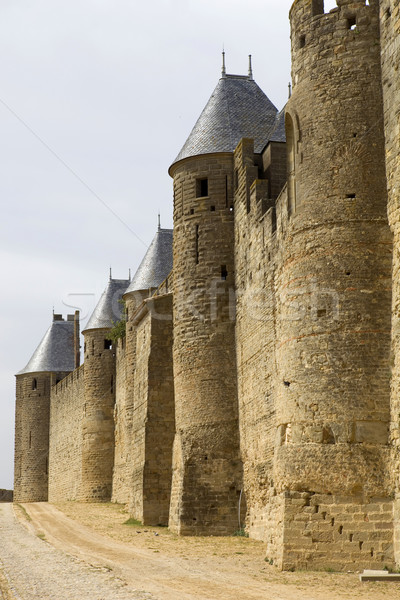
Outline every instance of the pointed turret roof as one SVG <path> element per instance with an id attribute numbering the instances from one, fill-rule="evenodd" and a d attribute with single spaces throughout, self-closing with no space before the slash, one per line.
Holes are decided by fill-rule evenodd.
<path id="1" fill-rule="evenodd" d="M 163 229 L 159 228 L 154 237 L 149 247 L 126 292 L 127 293 L 154 288 L 156 288 L 164 281 L 171 271 L 173 266 L 172 251 L 173 229 Z"/>
<path id="2" fill-rule="evenodd" d="M 248 76 L 230 75 L 225 74 L 223 69 L 222 75 L 215 89 L 188 138 L 173 164 L 186 158 L 203 154 L 233 152 L 242 137 L 254 138 L 255 152 L 259 153 L 264 149 L 275 126 L 275 122 L 278 110 L 253 79 L 251 68 Z"/>
<path id="3" fill-rule="evenodd" d="M 113 324 L 121 319 L 123 308 L 121 302 L 122 297 L 130 283 L 130 280 L 113 279 L 110 277 L 108 284 L 86 325 L 84 332 L 92 329 L 111 328 Z"/>
<path id="4" fill-rule="evenodd" d="M 69 372 L 73 371 L 75 366 L 74 345 L 74 315 L 68 315 L 67 322 L 63 320 L 61 315 L 54 315 L 52 323 L 27 365 L 17 374 L 20 375 L 29 373 L 50 372 Z"/>

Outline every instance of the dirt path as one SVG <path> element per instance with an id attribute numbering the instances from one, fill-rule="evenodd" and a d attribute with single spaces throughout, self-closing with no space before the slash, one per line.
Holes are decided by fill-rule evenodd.
<path id="1" fill-rule="evenodd" d="M 243 538 L 180 538 L 158 528 L 124 527 L 121 523 L 127 518 L 122 508 L 110 505 L 80 505 L 76 503 L 61 505 L 63 512 L 48 503 L 23 504 L 31 520 L 29 525 L 39 535 L 55 547 L 96 567 L 111 569 L 116 576 L 131 586 L 151 594 L 159 600 L 304 600 L 400 600 L 400 587 L 393 584 L 380 583 L 360 584 L 357 574 L 303 573 L 281 573 L 265 562 L 262 544 Z M 74 518 L 67 517 L 66 512 L 70 512 Z"/>

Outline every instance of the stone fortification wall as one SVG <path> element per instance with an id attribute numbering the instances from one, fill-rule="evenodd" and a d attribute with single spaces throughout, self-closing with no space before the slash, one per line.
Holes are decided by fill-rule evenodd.
<path id="1" fill-rule="evenodd" d="M 234 284 L 233 174 L 233 156 L 220 154 L 187 159 L 170 168 L 174 179 L 174 367 L 176 419 L 170 523 L 172 530 L 185 534 L 230 534 L 238 528 L 237 514 L 242 478 L 239 449 L 235 345 L 234 338 L 234 296 L 229 293 Z"/>
<path id="2" fill-rule="evenodd" d="M 154 525 L 168 525 L 172 471 L 172 449 L 175 431 L 174 398 L 173 366 L 172 359 L 172 295 L 165 295 L 146 300 L 134 317 L 137 343 L 135 381 L 132 423 L 132 442 L 133 452 L 132 463 L 133 481 L 130 511 L 133 516 L 145 524 Z"/>
<path id="3" fill-rule="evenodd" d="M 49 502 L 55 502 L 80 499 L 80 487 L 82 475 L 82 421 L 85 408 L 84 385 L 84 366 L 81 366 L 52 388 L 50 403 L 50 432 L 49 455 Z"/>
<path id="4" fill-rule="evenodd" d="M 395 551 L 397 563 L 400 564 L 400 414 L 400 268 L 400 120 L 399 110 L 400 102 L 400 79 L 398 70 L 400 59 L 400 3 L 384 0 L 380 2 L 381 32 L 382 72 L 384 106 L 385 137 L 386 143 L 386 166 L 388 197 L 388 211 L 389 221 L 394 238 L 393 266 L 392 331 L 392 371 L 391 410 L 392 414 L 391 431 L 391 440 L 393 451 L 392 471 L 396 496 L 395 511 Z"/>
<path id="5" fill-rule="evenodd" d="M 131 497 L 131 474 L 130 470 L 131 464 L 131 428 L 130 424 L 131 416 L 128 410 L 127 385 L 127 372 L 126 337 L 118 340 L 116 351 L 116 391 L 114 417 L 115 429 L 115 444 L 112 497 L 112 501 L 123 504 L 128 504 Z"/>
<path id="6" fill-rule="evenodd" d="M 111 499 L 114 458 L 114 413 L 116 380 L 115 365 L 115 351 L 107 341 L 107 329 L 98 329 L 85 331 L 85 362 L 84 375 L 85 397 L 85 408 L 82 421 L 82 478 L 80 494 L 80 499 L 90 501 L 106 501 Z"/>
<path id="7" fill-rule="evenodd" d="M 116 395 L 115 422 L 115 454 L 112 501 L 131 505 L 132 499 L 134 449 L 133 444 L 133 421 L 136 363 L 136 325 L 134 321 L 134 315 L 148 293 L 139 291 L 125 295 L 124 299 L 126 312 L 126 335 L 123 349 L 121 342 L 118 346 L 117 351 L 116 378 L 117 380 Z"/>
<path id="8" fill-rule="evenodd" d="M 297 569 L 330 569 L 340 571 L 389 568 L 393 566 L 393 503 L 391 498 L 367 497 L 360 495 L 316 494 L 308 492 L 286 492 L 283 496 L 283 550 L 281 567 L 286 570 Z"/>
<path id="9" fill-rule="evenodd" d="M 260 157 L 254 155 L 254 145 L 252 140 L 244 139 L 239 143 L 234 156 L 235 179 L 237 183 L 235 191 L 235 263 L 236 289 L 236 340 L 241 450 L 244 472 L 244 487 L 248 508 L 247 529 L 251 537 L 266 541 L 268 558 L 277 561 L 282 543 L 282 517 L 283 499 L 277 497 L 273 477 L 273 466 L 276 432 L 276 359 L 275 351 L 276 329 L 275 273 L 279 253 L 279 244 L 288 225 L 286 186 L 277 199 L 271 197 L 271 187 L 268 179 L 260 179 Z M 281 170 L 287 160 L 278 155 L 270 170 Z M 271 155 L 270 147 L 263 154 Z"/>
<path id="10" fill-rule="evenodd" d="M 29 374 L 17 375 L 16 380 L 15 458 L 14 477 L 14 502 L 33 502 L 48 501 L 49 432 L 50 406 L 50 395 L 51 387 L 58 379 L 62 379 L 67 373 L 35 373 Z"/>

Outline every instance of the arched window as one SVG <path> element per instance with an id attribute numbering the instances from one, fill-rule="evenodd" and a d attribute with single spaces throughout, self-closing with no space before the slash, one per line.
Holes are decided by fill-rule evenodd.
<path id="1" fill-rule="evenodd" d="M 37 379 L 35 378 L 33 378 L 32 383 L 32 390 L 37 390 Z"/>
<path id="2" fill-rule="evenodd" d="M 293 120 L 290 114 L 286 113 L 285 118 L 286 139 L 287 155 L 288 190 L 288 211 L 289 215 L 295 211 L 296 207 L 296 153 L 295 130 Z"/>

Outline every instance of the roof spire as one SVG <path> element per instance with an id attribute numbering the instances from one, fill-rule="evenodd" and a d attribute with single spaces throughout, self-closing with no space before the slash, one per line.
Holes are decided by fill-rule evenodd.
<path id="1" fill-rule="evenodd" d="M 129 268 L 129 281 L 131 281 L 131 268 Z"/>
<path id="2" fill-rule="evenodd" d="M 226 76 L 225 56 L 225 52 L 223 48 L 222 55 L 222 78 L 225 78 Z"/>
<path id="3" fill-rule="evenodd" d="M 110 270 L 109 279 L 111 282 L 112 278 L 112 268 L 110 265 Z"/>
<path id="4" fill-rule="evenodd" d="M 158 231 L 160 231 L 161 227 L 161 226 L 160 211 L 158 214 Z"/>
<path id="5" fill-rule="evenodd" d="M 253 80 L 252 63 L 252 55 L 249 55 L 249 61 L 248 78 L 251 80 Z"/>
<path id="6" fill-rule="evenodd" d="M 291 82 L 289 82 L 288 87 L 288 92 L 289 90 L 288 96 L 290 100 L 292 93 L 292 86 Z"/>

